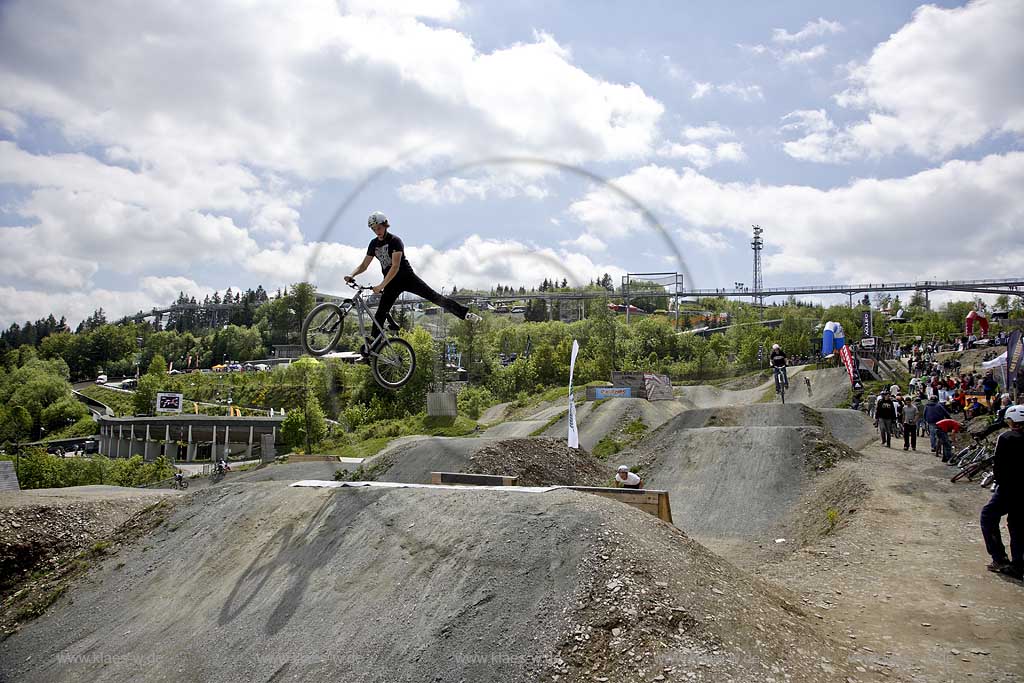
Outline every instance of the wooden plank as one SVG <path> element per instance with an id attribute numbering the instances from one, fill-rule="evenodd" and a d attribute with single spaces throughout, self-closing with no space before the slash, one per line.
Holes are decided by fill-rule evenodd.
<path id="1" fill-rule="evenodd" d="M 512 476 L 443 472 L 431 472 L 431 484 L 481 485 L 479 486 L 516 486 L 519 478 Z"/>
<path id="2" fill-rule="evenodd" d="M 574 490 L 610 498 L 637 508 L 667 522 L 672 523 L 668 492 L 661 490 L 614 488 L 594 487 L 564 487 Z"/>

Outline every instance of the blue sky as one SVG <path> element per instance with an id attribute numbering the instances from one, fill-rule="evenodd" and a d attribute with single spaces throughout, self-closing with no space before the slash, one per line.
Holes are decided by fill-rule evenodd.
<path id="1" fill-rule="evenodd" d="M 750 223 L 765 228 L 765 285 L 1020 276 L 1024 121 L 1024 2 L 1010 0 L 918 4 L 905 2 L 460 2 L 456 0 L 343 0 L 339 2 L 207 2 L 202 13 L 183 5 L 106 2 L 95 4 L 11 0 L 0 9 L 0 325 L 62 313 L 75 322 L 100 306 L 114 316 L 169 303 L 182 290 L 195 295 L 262 284 L 270 290 L 308 277 L 322 290 L 337 293 L 371 237 L 364 218 L 375 209 L 387 212 L 414 268 L 436 287 L 536 284 L 549 277 L 585 283 L 601 274 L 683 270 L 673 254 L 680 253 L 696 287 L 721 287 L 750 281 Z M 661 235 L 595 175 L 637 199 L 666 231 Z"/>

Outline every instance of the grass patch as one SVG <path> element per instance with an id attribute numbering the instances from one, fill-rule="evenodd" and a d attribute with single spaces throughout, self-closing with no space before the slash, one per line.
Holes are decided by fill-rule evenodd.
<path id="1" fill-rule="evenodd" d="M 79 393 L 101 402 L 111 408 L 114 412 L 115 416 L 121 417 L 134 415 L 134 408 L 133 395 L 104 387 L 99 385 L 92 385 L 80 389 Z"/>
<path id="2" fill-rule="evenodd" d="M 463 416 L 451 417 L 429 417 L 424 412 L 411 417 L 378 421 L 359 427 L 352 432 L 347 433 L 338 430 L 314 448 L 315 452 L 319 454 L 358 458 L 365 458 L 376 454 L 394 439 L 404 436 L 420 435 L 454 437 L 463 436 L 474 433 L 478 427 L 476 422 Z"/>
<path id="3" fill-rule="evenodd" d="M 87 551 L 87 555 L 94 558 L 104 556 L 110 552 L 111 543 L 108 541 L 100 541 L 93 544 Z"/>
<path id="4" fill-rule="evenodd" d="M 623 432 L 631 436 L 636 436 L 642 434 L 648 430 L 648 426 L 640 419 L 637 419 L 627 424 L 623 429 Z"/>
<path id="5" fill-rule="evenodd" d="M 61 584 L 54 589 L 45 593 L 38 599 L 33 601 L 19 609 L 14 616 L 14 621 L 19 623 L 30 620 L 42 615 L 48 607 L 52 605 L 63 594 L 67 588 L 67 584 Z"/>
<path id="6" fill-rule="evenodd" d="M 569 411 L 567 410 L 559 413 L 548 420 L 545 425 L 537 429 L 530 433 L 530 437 L 540 436 L 548 429 L 565 417 Z"/>
<path id="7" fill-rule="evenodd" d="M 599 459 L 604 460 L 613 455 L 621 451 L 625 446 L 624 442 L 617 439 L 611 435 L 607 435 L 598 442 L 592 451 L 592 454 Z"/>
<path id="8" fill-rule="evenodd" d="M 618 427 L 601 439 L 593 448 L 592 453 L 595 457 L 604 460 L 634 444 L 645 436 L 650 428 L 640 419 L 636 419 Z"/>

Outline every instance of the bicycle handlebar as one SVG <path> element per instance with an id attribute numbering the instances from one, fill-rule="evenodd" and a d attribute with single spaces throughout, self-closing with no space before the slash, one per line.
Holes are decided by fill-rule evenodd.
<path id="1" fill-rule="evenodd" d="M 346 284 L 351 288 L 360 291 L 365 291 L 372 290 L 375 288 L 372 286 L 367 286 L 359 285 L 354 279 L 350 280 L 345 279 Z"/>

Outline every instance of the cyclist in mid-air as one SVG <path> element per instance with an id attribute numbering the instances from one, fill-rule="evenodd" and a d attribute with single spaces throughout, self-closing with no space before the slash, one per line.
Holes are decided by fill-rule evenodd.
<path id="1" fill-rule="evenodd" d="M 351 275 L 345 276 L 345 282 L 353 282 L 355 277 L 365 271 L 374 258 L 379 261 L 384 278 L 382 282 L 373 288 L 373 292 L 380 295 L 375 318 L 377 329 L 384 330 L 386 318 L 392 306 L 402 292 L 410 292 L 440 306 L 461 319 L 476 323 L 482 319 L 460 303 L 439 294 L 417 276 L 404 255 L 404 243 L 399 237 L 389 232 L 389 221 L 383 212 L 375 211 L 368 217 L 368 226 L 375 234 L 375 238 L 370 241 L 364 259 Z"/>
<path id="2" fill-rule="evenodd" d="M 780 345 L 776 343 L 772 347 L 770 355 L 770 362 L 776 374 L 781 376 L 781 382 L 786 389 L 789 389 L 787 363 L 787 356 L 781 349 Z"/>

